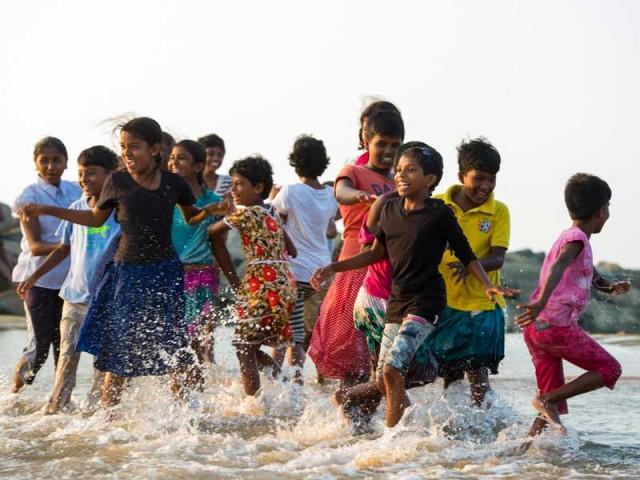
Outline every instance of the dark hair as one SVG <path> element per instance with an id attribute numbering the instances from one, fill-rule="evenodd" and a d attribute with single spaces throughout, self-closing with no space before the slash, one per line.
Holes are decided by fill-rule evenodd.
<path id="1" fill-rule="evenodd" d="M 41 139 L 35 144 L 33 154 L 34 160 L 40 155 L 45 148 L 53 148 L 57 150 L 67 159 L 68 155 L 67 150 L 63 142 L 59 139 L 52 136 L 48 136 Z"/>
<path id="2" fill-rule="evenodd" d="M 209 134 L 198 138 L 198 142 L 199 142 L 206 148 L 210 148 L 217 147 L 221 148 L 225 152 L 226 152 L 224 140 L 219 136 L 215 134 Z"/>
<path id="3" fill-rule="evenodd" d="M 432 174 L 436 176 L 436 183 L 431 187 L 432 192 L 439 183 L 443 174 L 443 159 L 440 153 L 432 147 L 423 142 L 417 141 L 414 141 L 403 144 L 398 149 L 394 161 L 394 170 L 397 166 L 399 159 L 403 156 L 413 159 L 419 163 L 425 175 Z"/>
<path id="4" fill-rule="evenodd" d="M 402 118 L 397 112 L 383 110 L 374 112 L 368 119 L 362 133 L 364 142 L 368 142 L 376 135 L 383 135 L 391 137 L 403 139 L 405 134 L 404 125 Z"/>
<path id="5" fill-rule="evenodd" d="M 166 145 L 170 147 L 170 148 L 174 146 L 176 142 L 173 136 L 167 132 L 162 130 L 161 135 L 161 143 Z"/>
<path id="6" fill-rule="evenodd" d="M 162 143 L 162 130 L 158 122 L 148 117 L 137 117 L 121 125 L 120 130 L 122 132 L 126 132 L 139 138 L 150 146 Z M 155 158 L 158 167 L 162 164 L 162 158 L 159 153 Z"/>
<path id="7" fill-rule="evenodd" d="M 322 141 L 308 135 L 301 135 L 296 140 L 294 144 L 293 149 L 289 156 L 289 164 L 294 168 L 297 175 L 310 178 L 317 178 L 325 171 L 330 160 L 328 156 L 324 145 Z"/>
<path id="8" fill-rule="evenodd" d="M 565 202 L 572 220 L 589 220 L 598 210 L 607 205 L 611 198 L 612 194 L 610 187 L 605 181 L 596 176 L 583 173 L 577 173 L 570 178 L 565 188 Z"/>
<path id="9" fill-rule="evenodd" d="M 479 170 L 493 175 L 497 174 L 500 168 L 501 158 L 499 153 L 495 147 L 484 137 L 479 137 L 468 141 L 464 141 L 457 147 L 458 157 L 459 172 L 465 174 L 472 170 Z"/>
<path id="10" fill-rule="evenodd" d="M 175 144 L 174 147 L 181 147 L 186 149 L 189 153 L 193 159 L 194 163 L 200 163 L 204 165 L 206 160 L 206 154 L 205 147 L 200 143 L 196 141 L 185 139 Z M 202 171 L 197 173 L 197 178 L 199 184 L 204 184 L 203 174 Z"/>
<path id="11" fill-rule="evenodd" d="M 100 145 L 93 146 L 82 151 L 77 158 L 78 165 L 86 167 L 91 166 L 98 166 L 103 168 L 108 171 L 115 171 L 118 165 L 118 157 L 116 153 L 107 147 Z"/>
<path id="12" fill-rule="evenodd" d="M 238 174 L 248 179 L 253 186 L 256 186 L 259 182 L 263 184 L 262 198 L 267 199 L 273 186 L 273 171 L 269 161 L 259 155 L 253 155 L 240 160 L 235 161 L 229 171 L 230 175 Z"/>
<path id="13" fill-rule="evenodd" d="M 365 148 L 363 140 L 364 130 L 368 129 L 367 128 L 367 124 L 368 120 L 375 112 L 380 111 L 389 111 L 401 115 L 400 110 L 392 103 L 388 101 L 375 101 L 368 105 L 362 112 L 360 116 L 360 125 L 358 135 L 359 145 L 359 149 L 363 149 Z"/>

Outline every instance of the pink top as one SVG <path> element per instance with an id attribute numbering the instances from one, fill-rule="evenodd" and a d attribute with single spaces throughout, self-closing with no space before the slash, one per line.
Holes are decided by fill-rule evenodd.
<path id="1" fill-rule="evenodd" d="M 387 300 L 390 296 L 392 277 L 391 265 L 388 258 L 384 258 L 368 267 L 363 283 L 363 287 L 368 294 L 380 298 Z M 359 233 L 358 238 L 359 243 L 363 245 L 368 245 L 373 243 L 376 236 L 367 229 L 366 218 Z"/>
<path id="2" fill-rule="evenodd" d="M 367 164 L 369 160 L 369 155 L 368 151 L 366 151 L 356 159 L 355 164 L 355 165 L 360 166 Z"/>
<path id="3" fill-rule="evenodd" d="M 546 256 L 541 270 L 538 285 L 531 297 L 532 302 L 538 299 L 552 266 L 566 244 L 575 241 L 583 242 L 583 248 L 579 255 L 566 269 L 559 283 L 551 295 L 545 307 L 540 313 L 538 317 L 550 324 L 557 326 L 568 326 L 575 325 L 584 311 L 590 298 L 590 291 L 593 275 L 593 260 L 591 247 L 587 235 L 576 226 L 562 232 Z"/>

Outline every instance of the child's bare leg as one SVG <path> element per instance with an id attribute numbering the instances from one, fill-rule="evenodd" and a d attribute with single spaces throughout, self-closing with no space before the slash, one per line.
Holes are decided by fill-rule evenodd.
<path id="1" fill-rule="evenodd" d="M 240 345 L 236 347 L 236 354 L 239 361 L 241 374 L 241 380 L 246 394 L 253 397 L 260 388 L 259 365 L 257 356 L 260 351 L 260 345 Z M 273 361 L 266 353 L 262 352 L 266 356 Z"/>
<path id="2" fill-rule="evenodd" d="M 385 365 L 383 371 L 383 375 L 386 393 L 386 424 L 389 428 L 395 426 L 401 418 L 405 409 L 410 405 L 406 394 L 404 377 L 400 371 L 389 365 Z"/>
<path id="3" fill-rule="evenodd" d="M 105 373 L 102 396 L 102 406 L 106 408 L 115 406 L 120 403 L 126 380 L 126 378 L 117 375 L 110 372 Z"/>
<path id="4" fill-rule="evenodd" d="M 454 371 L 456 372 L 447 372 L 445 376 L 444 377 L 443 387 L 444 389 L 448 389 L 451 384 L 464 378 L 464 373 L 459 371 Z"/>
<path id="5" fill-rule="evenodd" d="M 302 373 L 302 371 L 306 357 L 306 354 L 304 349 L 303 344 L 296 343 L 291 347 L 289 347 L 289 361 L 291 365 L 295 368 L 294 378 L 294 382 L 300 385 L 304 384 Z"/>
<path id="6" fill-rule="evenodd" d="M 285 345 L 279 345 L 277 346 L 272 348 L 272 355 L 273 360 L 277 363 L 279 367 L 282 367 L 284 360 L 286 356 L 287 348 Z"/>
<path id="7" fill-rule="evenodd" d="M 261 371 L 269 369 L 271 370 L 271 378 L 277 378 L 281 372 L 280 365 L 269 355 L 265 352 L 261 350 L 258 345 L 256 353 L 257 368 Z"/>
<path id="8" fill-rule="evenodd" d="M 572 381 L 562 386 L 544 394 L 536 396 L 532 402 L 533 407 L 544 416 L 549 423 L 558 425 L 563 428 L 557 409 L 556 404 L 561 401 L 601 388 L 605 385 L 602 376 L 597 372 L 591 371 L 583 374 Z"/>
<path id="9" fill-rule="evenodd" d="M 481 406 L 486 396 L 487 392 L 491 390 L 487 368 L 482 368 L 467 371 L 467 375 L 470 385 L 472 402 L 477 406 Z"/>

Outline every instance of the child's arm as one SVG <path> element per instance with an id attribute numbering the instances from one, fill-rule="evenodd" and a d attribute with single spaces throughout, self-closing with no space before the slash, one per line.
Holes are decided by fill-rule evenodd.
<path id="1" fill-rule="evenodd" d="M 340 204 L 347 205 L 351 205 L 359 203 L 372 203 L 376 200 L 376 196 L 366 192 L 353 188 L 353 184 L 349 178 L 341 178 L 336 182 L 335 193 L 336 199 Z"/>
<path id="2" fill-rule="evenodd" d="M 240 286 L 240 281 L 234 267 L 228 250 L 226 246 L 225 235 L 231 228 L 222 220 L 210 226 L 208 231 L 215 258 L 220 268 L 227 278 L 232 287 L 236 291 Z"/>
<path id="3" fill-rule="evenodd" d="M 60 243 L 51 252 L 40 266 L 25 280 L 19 284 L 16 290 L 19 296 L 24 300 L 29 289 L 32 288 L 39 279 L 54 268 L 70 255 L 70 246 Z"/>
<path id="4" fill-rule="evenodd" d="M 287 251 L 290 257 L 295 258 L 297 255 L 297 250 L 293 242 L 288 234 L 284 229 L 283 231 L 285 243 L 285 244 Z"/>
<path id="5" fill-rule="evenodd" d="M 486 272 L 480 260 L 475 260 L 467 265 L 466 269 L 470 273 L 482 284 L 486 294 L 489 299 L 494 302 L 496 295 L 513 296 L 519 293 L 519 290 L 506 287 L 501 287 L 493 285 L 488 277 Z"/>
<path id="6" fill-rule="evenodd" d="M 103 225 L 107 220 L 113 209 L 113 208 L 102 209 L 97 207 L 89 210 L 84 210 L 68 209 L 50 205 L 28 203 L 18 210 L 22 222 L 27 222 L 38 216 L 45 215 L 49 215 L 77 224 L 92 227 L 98 227 Z"/>
<path id="7" fill-rule="evenodd" d="M 507 249 L 503 247 L 491 247 L 489 253 L 484 257 L 478 260 L 486 272 L 499 270 L 503 266 Z M 462 262 L 458 261 L 447 263 L 447 267 L 453 270 L 454 283 L 458 283 L 464 280 L 469 272 Z"/>
<path id="8" fill-rule="evenodd" d="M 606 293 L 613 295 L 619 295 L 627 293 L 630 289 L 631 285 L 631 281 L 610 281 L 601 275 L 594 267 L 594 274 L 592 282 L 592 286 L 596 289 L 601 292 Z"/>
<path id="9" fill-rule="evenodd" d="M 54 251 L 58 245 L 58 243 L 46 242 L 41 240 L 41 233 L 39 220 L 36 217 L 25 219 L 21 217 L 21 224 L 29 247 L 30 253 L 34 256 L 42 256 L 47 255 Z"/>
<path id="10" fill-rule="evenodd" d="M 515 317 L 515 323 L 521 327 L 523 327 L 534 321 L 546 305 L 553 292 L 562 278 L 567 267 L 575 260 L 582 250 L 584 246 L 581 241 L 572 241 L 565 245 L 553 264 L 542 288 L 540 296 L 537 301 L 529 304 L 517 305 L 516 308 L 525 310 L 524 312 Z"/>
<path id="11" fill-rule="evenodd" d="M 314 288 L 319 289 L 324 281 L 335 273 L 358 269 L 368 266 L 384 258 L 386 250 L 383 244 L 376 239 L 370 249 L 364 251 L 357 255 L 342 261 L 332 263 L 315 271 L 310 282 Z"/>
<path id="12" fill-rule="evenodd" d="M 207 205 L 202 208 L 195 207 L 194 205 L 178 205 L 188 225 L 195 225 L 201 222 L 210 216 L 223 216 L 229 213 L 230 207 L 226 198 L 219 202 Z"/>

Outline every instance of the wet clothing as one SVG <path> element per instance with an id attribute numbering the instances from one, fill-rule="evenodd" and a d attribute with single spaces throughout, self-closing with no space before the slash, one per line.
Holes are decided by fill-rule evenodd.
<path id="1" fill-rule="evenodd" d="M 119 171 L 111 174 L 105 182 L 99 199 L 96 206 L 101 209 L 116 208 L 116 217 L 121 226 L 123 234 L 114 259 L 119 262 L 157 262 L 173 258 L 176 254 L 171 237 L 172 220 L 175 204 L 187 206 L 195 204 L 195 198 L 189 186 L 183 178 L 175 174 L 162 171 L 160 185 L 156 190 L 150 190 L 138 184 L 127 171 Z"/>

